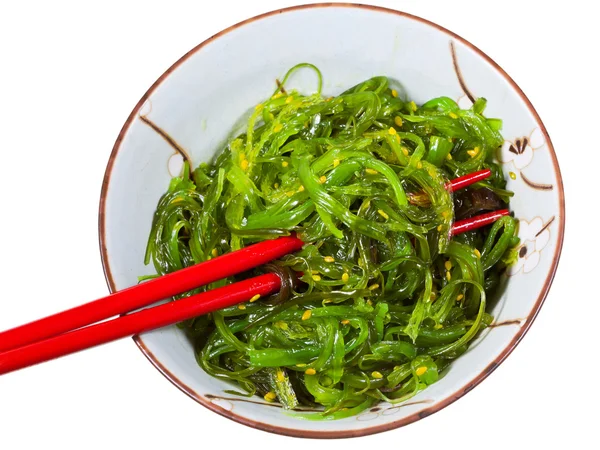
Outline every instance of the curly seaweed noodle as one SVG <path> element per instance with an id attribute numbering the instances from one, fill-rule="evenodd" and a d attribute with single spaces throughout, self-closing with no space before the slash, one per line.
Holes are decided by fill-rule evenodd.
<path id="1" fill-rule="evenodd" d="M 193 171 L 186 162 L 182 175 L 173 179 L 157 207 L 145 259 L 162 275 L 259 241 L 295 232 L 306 244 L 303 249 L 261 269 L 278 272 L 284 283 L 279 295 L 257 299 L 179 324 L 195 343 L 198 364 L 209 374 L 232 383 L 235 395 L 259 395 L 288 409 L 310 406 L 320 407 L 321 413 L 294 413 L 308 419 L 338 419 L 354 415 L 379 402 L 401 403 L 438 380 L 444 370 L 493 319 L 486 312 L 486 297 L 496 289 L 505 267 L 513 261 L 517 221 L 506 216 L 491 226 L 452 237 L 449 232 L 453 221 L 507 204 L 512 194 L 505 190 L 505 178 L 492 156 L 502 142 L 500 120 L 482 116 L 486 101 L 480 97 L 469 109 L 461 109 L 448 97 L 435 98 L 419 106 L 400 97 L 387 77 L 373 77 L 332 98 L 321 95 L 321 72 L 309 63 L 292 67 L 272 96 L 254 108 L 244 133 L 231 141 L 209 164 L 202 164 Z M 309 68 L 318 74 L 318 91 L 310 96 L 282 89 L 290 75 L 300 68 Z M 491 178 L 453 196 L 443 187 L 448 179 L 484 168 L 492 169 Z M 255 274 L 251 273 L 225 279 L 194 291 L 212 289 Z"/>

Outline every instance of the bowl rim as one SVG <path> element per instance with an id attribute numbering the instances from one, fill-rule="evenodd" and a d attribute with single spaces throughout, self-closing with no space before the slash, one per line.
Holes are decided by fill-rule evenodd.
<path id="1" fill-rule="evenodd" d="M 557 180 L 556 184 L 559 202 L 557 243 L 554 253 L 551 266 L 534 307 L 513 339 L 493 361 L 476 376 L 455 392 L 433 405 L 396 421 L 355 430 L 311 431 L 277 426 L 248 418 L 222 408 L 196 392 L 180 380 L 155 356 L 145 344 L 140 336 L 134 336 L 133 340 L 144 355 L 170 382 L 187 395 L 210 410 L 244 425 L 273 433 L 295 437 L 312 438 L 344 438 L 364 436 L 394 429 L 407 425 L 430 415 L 444 408 L 462 397 L 485 379 L 507 358 L 528 331 L 538 314 L 551 286 L 558 266 L 564 239 L 565 217 L 565 202 L 563 181 L 555 151 L 548 132 L 539 115 L 530 101 L 513 79 L 491 58 L 477 47 L 453 32 L 431 21 L 409 13 L 379 6 L 350 3 L 317 3 L 287 7 L 260 14 L 237 23 L 215 34 L 191 49 L 165 71 L 144 94 L 131 112 L 119 133 L 111 152 L 103 180 L 100 198 L 98 224 L 100 252 L 105 277 L 110 293 L 117 291 L 111 271 L 106 243 L 105 211 L 108 189 L 114 163 L 123 139 L 144 103 L 161 83 L 175 70 L 189 58 L 209 43 L 245 25 L 280 14 L 315 8 L 351 8 L 392 14 L 416 21 L 432 27 L 467 46 L 495 68 L 500 75 L 504 77 L 519 96 L 538 123 L 546 141 Z"/>

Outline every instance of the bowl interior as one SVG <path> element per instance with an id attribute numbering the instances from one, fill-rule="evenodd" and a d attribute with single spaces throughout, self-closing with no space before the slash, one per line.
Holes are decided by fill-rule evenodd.
<path id="1" fill-rule="evenodd" d="M 301 421 L 259 398 L 245 399 L 223 393 L 230 385 L 206 375 L 197 365 L 191 344 L 175 326 L 147 333 L 137 339 L 142 349 L 162 372 L 184 391 L 213 410 L 255 427 L 298 436 L 348 436 L 370 433 L 408 423 L 436 411 L 468 391 L 500 363 L 526 331 L 542 303 L 556 267 L 562 239 L 563 219 L 562 186 L 554 152 L 542 123 L 522 92 L 498 67 L 470 44 L 440 27 L 405 14 L 371 7 L 314 5 L 266 15 L 237 25 L 200 45 L 175 64 L 146 94 L 127 122 L 111 156 L 101 206 L 101 239 L 105 269 L 112 291 L 135 285 L 139 275 L 154 273 L 152 268 L 143 264 L 146 242 L 157 201 L 181 166 L 182 155 L 140 116 L 145 117 L 175 140 L 195 164 L 209 160 L 231 136 L 238 133 L 250 109 L 273 92 L 276 80 L 298 62 L 311 62 L 320 68 L 324 77 L 324 95 L 334 95 L 363 80 L 379 74 L 395 78 L 408 97 L 420 103 L 437 96 L 449 96 L 468 108 L 473 97 L 487 97 L 486 116 L 504 119 L 503 134 L 507 142 L 497 153 L 515 196 L 510 206 L 520 221 L 520 234 L 523 244 L 517 264 L 511 269 L 506 286 L 490 311 L 499 325 L 486 330 L 462 357 L 454 363 L 446 376 L 404 405 L 394 407 L 383 404 L 356 417 L 332 422 Z M 300 71 L 290 79 L 289 86 L 306 93 L 314 92 L 317 78 L 309 71 Z"/>

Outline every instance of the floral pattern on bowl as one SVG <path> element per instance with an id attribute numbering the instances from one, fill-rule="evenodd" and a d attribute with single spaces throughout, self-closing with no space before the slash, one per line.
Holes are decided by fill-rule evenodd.
<path id="1" fill-rule="evenodd" d="M 553 215 L 546 223 L 539 216 L 528 222 L 522 218 L 519 222 L 519 235 L 521 242 L 517 250 L 518 259 L 515 264 L 511 265 L 506 273 L 510 276 L 514 276 L 522 270 L 525 275 L 537 267 L 541 257 L 540 253 L 546 247 L 549 242 L 551 237 L 549 229 L 555 218 Z"/>

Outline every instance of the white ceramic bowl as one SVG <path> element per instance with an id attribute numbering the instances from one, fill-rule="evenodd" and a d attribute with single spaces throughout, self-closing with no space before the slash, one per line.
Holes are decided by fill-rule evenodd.
<path id="1" fill-rule="evenodd" d="M 106 276 L 111 292 L 135 285 L 139 275 L 153 273 L 142 261 L 156 203 L 181 163 L 181 153 L 186 153 L 195 164 L 209 160 L 231 135 L 233 126 L 246 116 L 248 109 L 272 93 L 275 79 L 298 62 L 312 62 L 324 73 L 324 93 L 333 95 L 373 75 L 384 75 L 397 79 L 417 103 L 442 95 L 456 99 L 462 107 L 468 107 L 476 95 L 488 98 L 487 116 L 503 118 L 505 143 L 498 155 L 515 196 L 510 205 L 519 221 L 522 246 L 518 263 L 511 269 L 506 289 L 492 311 L 497 325 L 486 330 L 452 366 L 447 375 L 401 407 L 381 404 L 355 417 L 336 421 L 318 422 L 295 419 L 260 398 L 244 399 L 223 393 L 230 386 L 205 374 L 196 363 L 191 345 L 176 327 L 162 329 L 134 338 L 142 352 L 178 388 L 209 409 L 246 425 L 273 432 L 301 437 L 347 437 L 369 434 L 402 426 L 440 410 L 476 386 L 507 357 L 531 325 L 546 296 L 558 263 L 564 231 L 564 200 L 562 183 L 556 156 L 545 128 L 530 102 L 509 76 L 481 51 L 452 32 L 420 18 L 395 11 L 369 6 L 338 4 L 298 6 L 252 18 L 219 33 L 191 50 L 162 75 L 141 99 L 128 118 L 116 142 L 108 164 L 100 205 L 100 241 Z M 316 82 L 308 70 L 295 76 L 291 83 L 301 91 L 312 92 Z M 139 117 L 146 117 L 176 141 L 180 151 L 144 122 Z"/>

